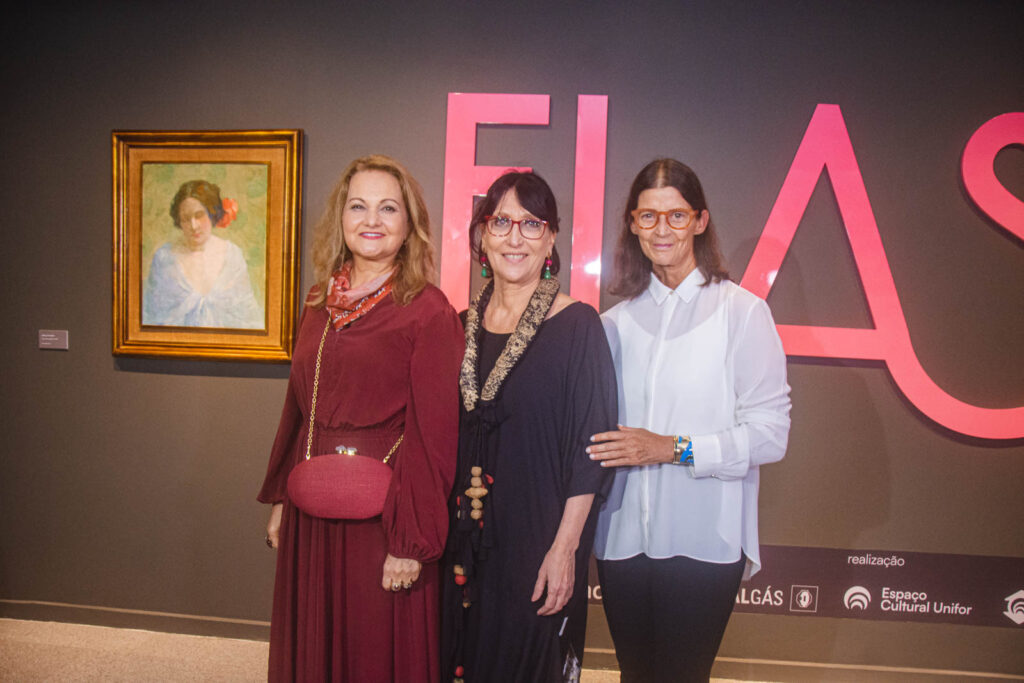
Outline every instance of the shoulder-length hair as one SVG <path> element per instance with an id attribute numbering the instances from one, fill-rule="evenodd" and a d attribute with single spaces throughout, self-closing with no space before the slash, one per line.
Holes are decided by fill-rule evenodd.
<path id="1" fill-rule="evenodd" d="M 352 161 L 343 173 L 329 197 L 325 211 L 316 228 L 312 254 L 315 280 L 318 286 L 306 303 L 318 309 L 324 305 L 331 276 L 352 256 L 344 239 L 342 219 L 352 177 L 362 171 L 380 171 L 390 174 L 399 182 L 410 232 L 395 258 L 395 273 L 392 283 L 392 295 L 397 304 L 406 305 L 434 279 L 434 250 L 432 245 L 429 216 L 420 186 L 404 166 L 394 159 L 383 155 L 368 155 Z"/>
<path id="2" fill-rule="evenodd" d="M 519 204 L 528 212 L 539 219 L 547 222 L 548 229 L 555 235 L 559 229 L 559 219 L 556 199 L 548 183 L 540 176 L 533 172 L 508 171 L 495 180 L 491 185 L 482 201 L 478 202 L 473 214 L 469 227 L 471 253 L 474 260 L 479 260 L 481 253 L 482 232 L 485 228 L 485 217 L 493 214 L 503 197 L 510 191 L 514 191 Z M 560 259 L 556 246 L 552 245 L 550 273 L 557 275 L 560 269 Z"/>
<path id="3" fill-rule="evenodd" d="M 648 288 L 653 265 L 641 249 L 638 238 L 631 230 L 632 218 L 631 212 L 638 207 L 639 195 L 645 190 L 666 187 L 675 187 L 692 208 L 700 212 L 708 211 L 708 222 L 704 232 L 694 236 L 694 251 L 697 267 L 705 278 L 704 285 L 729 279 L 719 248 L 717 234 L 701 184 L 695 172 L 689 167 L 675 159 L 659 158 L 651 162 L 642 169 L 632 183 L 623 215 L 623 221 L 615 254 L 615 272 L 609 293 L 633 299 Z"/>

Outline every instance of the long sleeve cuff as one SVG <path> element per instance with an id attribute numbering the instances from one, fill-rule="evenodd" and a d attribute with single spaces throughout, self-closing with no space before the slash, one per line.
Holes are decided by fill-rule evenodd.
<path id="1" fill-rule="evenodd" d="M 750 468 L 749 445 L 745 430 L 741 426 L 718 434 L 697 435 L 692 437 L 694 465 L 691 471 L 695 478 L 711 477 L 726 480 L 741 479 L 746 476 Z"/>

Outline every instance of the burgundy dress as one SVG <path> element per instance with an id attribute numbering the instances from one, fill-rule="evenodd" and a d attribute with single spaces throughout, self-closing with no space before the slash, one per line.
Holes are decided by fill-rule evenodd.
<path id="1" fill-rule="evenodd" d="M 366 520 L 328 520 L 307 516 L 288 502 L 286 490 L 288 474 L 305 452 L 317 349 L 327 318 L 326 310 L 306 308 L 303 312 L 283 412 L 259 500 L 265 503 L 284 503 L 273 603 L 268 680 L 273 681 L 438 681 L 439 672 L 438 565 L 447 534 L 447 498 L 453 482 L 458 436 L 458 373 L 465 345 L 460 321 L 441 291 L 430 285 L 407 306 L 398 306 L 390 296 L 348 327 L 328 332 L 322 355 L 312 454 L 332 452 L 337 445 L 355 446 L 382 459 L 401 434 L 405 439 L 391 461 L 394 473 L 382 516 Z M 423 562 L 420 578 L 411 589 L 395 593 L 382 589 L 382 568 L 386 553 Z"/>

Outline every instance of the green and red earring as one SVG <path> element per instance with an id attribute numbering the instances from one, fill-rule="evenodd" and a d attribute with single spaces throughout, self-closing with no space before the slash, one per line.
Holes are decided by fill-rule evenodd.
<path id="1" fill-rule="evenodd" d="M 543 279 L 548 280 L 552 278 L 552 274 L 550 269 L 552 265 L 552 260 L 549 255 L 545 260 L 543 273 L 542 276 Z"/>
<path id="2" fill-rule="evenodd" d="M 481 269 L 480 273 L 481 277 L 485 278 L 489 278 L 491 276 L 491 272 L 489 269 L 489 263 L 487 257 L 485 253 L 481 252 L 480 259 Z"/>

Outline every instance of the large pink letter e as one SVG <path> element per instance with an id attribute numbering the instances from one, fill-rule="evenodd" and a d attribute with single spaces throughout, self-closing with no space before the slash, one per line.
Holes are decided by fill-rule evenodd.
<path id="1" fill-rule="evenodd" d="M 507 167 L 475 165 L 477 124 L 547 125 L 549 121 L 550 99 L 548 95 L 460 93 L 448 93 L 448 103 L 445 159 L 441 264 L 441 288 L 455 308 L 462 309 L 468 304 L 470 263 L 468 226 L 471 218 L 474 195 L 483 195 L 490 185 Z M 529 167 L 514 170 L 530 171 Z"/>

